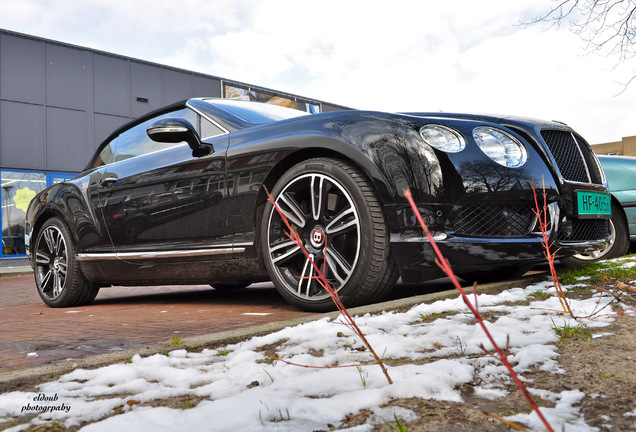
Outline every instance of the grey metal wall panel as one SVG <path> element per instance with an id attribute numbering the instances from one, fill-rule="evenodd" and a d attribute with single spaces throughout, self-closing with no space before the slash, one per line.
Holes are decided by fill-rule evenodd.
<path id="1" fill-rule="evenodd" d="M 121 117 L 106 115 L 99 114 L 95 114 L 94 119 L 95 141 L 95 148 L 91 149 L 90 150 L 91 155 L 98 146 L 116 129 L 120 126 L 128 122 L 129 119 Z"/>
<path id="2" fill-rule="evenodd" d="M 42 42 L 6 35 L 1 35 L 0 40 L 1 47 L 0 52 L 0 75 L 2 79 L 0 83 L 0 97 L 17 101 L 44 104 L 44 46 Z"/>
<path id="3" fill-rule="evenodd" d="M 98 54 L 93 55 L 94 73 L 94 81 L 93 85 L 94 95 L 94 111 L 99 113 L 126 116 L 130 115 L 129 77 L 128 70 L 128 61 Z"/>
<path id="4" fill-rule="evenodd" d="M 163 106 L 162 95 L 162 69 L 159 67 L 134 62 L 130 62 L 131 108 L 131 117 L 136 118 L 152 110 L 157 109 Z"/>
<path id="5" fill-rule="evenodd" d="M 46 105 L 82 110 L 85 109 L 86 80 L 86 68 L 84 51 L 67 47 L 50 44 L 46 44 Z"/>
<path id="6" fill-rule="evenodd" d="M 350 110 L 350 108 L 347 108 L 342 106 L 329 104 L 327 103 L 322 103 L 322 112 L 329 112 L 345 110 Z"/>
<path id="7" fill-rule="evenodd" d="M 220 80 L 198 76 L 194 76 L 194 96 L 199 97 L 221 97 L 221 84 Z"/>
<path id="8" fill-rule="evenodd" d="M 193 91 L 192 75 L 190 74 L 164 69 L 163 72 L 163 85 L 164 105 L 166 105 L 189 98 L 194 96 Z"/>
<path id="9" fill-rule="evenodd" d="M 81 169 L 99 144 L 117 127 L 152 110 L 176 101 L 195 96 L 221 97 L 221 78 L 182 70 L 158 64 L 51 41 L 0 29 L 0 168 L 73 171 Z M 347 108 L 323 103 L 323 110 L 328 111 Z"/>
<path id="10" fill-rule="evenodd" d="M 3 144 L 1 149 L 3 165 L 7 167 L 30 169 L 46 169 L 46 159 L 44 124 L 44 110 L 43 106 L 7 101 L 0 101 L 0 109 L 2 116 L 0 120 L 0 140 Z"/>
<path id="11" fill-rule="evenodd" d="M 46 166 L 48 170 L 69 171 L 81 171 L 85 166 L 90 156 L 88 154 L 90 150 L 85 143 L 86 137 L 86 130 L 84 116 L 84 112 L 80 111 L 58 108 L 49 107 L 46 111 L 46 128 L 47 132 L 46 161 Z"/>

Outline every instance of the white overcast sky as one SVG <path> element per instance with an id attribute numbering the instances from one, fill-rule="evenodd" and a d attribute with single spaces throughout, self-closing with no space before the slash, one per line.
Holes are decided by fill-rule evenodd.
<path id="1" fill-rule="evenodd" d="M 636 60 L 616 66 L 616 59 L 586 53 L 584 43 L 566 27 L 548 30 L 546 25 L 521 26 L 550 9 L 553 0 L 312 0 L 0 0 L 0 28 L 227 78 L 355 108 L 388 111 L 453 111 L 517 115 L 564 121 L 574 127 L 593 144 L 614 141 L 636 134 L 636 83 L 617 96 L 636 70 Z"/>

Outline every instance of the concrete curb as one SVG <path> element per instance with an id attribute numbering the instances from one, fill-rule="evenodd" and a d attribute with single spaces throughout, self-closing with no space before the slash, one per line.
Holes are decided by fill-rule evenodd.
<path id="1" fill-rule="evenodd" d="M 55 379 L 60 376 L 79 368 L 88 369 L 96 368 L 127 360 L 137 354 L 148 356 L 171 350 L 181 349 L 196 350 L 205 348 L 220 347 L 253 337 L 268 334 L 285 328 L 328 317 L 333 320 L 339 316 L 339 312 L 331 312 L 239 329 L 185 338 L 181 340 L 182 345 L 176 345 L 170 342 L 160 343 L 144 348 L 121 351 L 114 353 L 104 354 L 82 359 L 0 374 L 0 392 L 7 392 L 15 390 L 28 383 L 33 384 L 33 379 L 42 382 Z M 353 316 L 361 316 L 367 314 L 378 314 L 383 312 L 407 310 L 416 305 L 459 296 L 456 289 L 449 290 L 395 300 L 349 309 L 349 313 Z M 545 274 L 540 274 L 503 282 L 482 285 L 477 288 L 478 294 L 495 294 L 514 287 L 525 287 L 533 283 L 545 280 Z"/>
<path id="2" fill-rule="evenodd" d="M 29 274 L 33 274 L 33 270 L 30 266 L 26 265 L 27 266 L 0 266 L 0 278 L 5 277 L 25 275 Z"/>

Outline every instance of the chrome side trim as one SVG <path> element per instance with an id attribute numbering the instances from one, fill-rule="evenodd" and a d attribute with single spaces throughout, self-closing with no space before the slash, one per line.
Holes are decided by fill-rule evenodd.
<path id="1" fill-rule="evenodd" d="M 138 252 L 112 253 L 83 253 L 77 254 L 77 259 L 80 261 L 106 260 L 131 259 L 144 259 L 180 257 L 178 258 L 188 257 L 209 256 L 227 254 L 234 254 L 246 252 L 244 247 L 233 248 L 200 249 L 179 251 Z"/>

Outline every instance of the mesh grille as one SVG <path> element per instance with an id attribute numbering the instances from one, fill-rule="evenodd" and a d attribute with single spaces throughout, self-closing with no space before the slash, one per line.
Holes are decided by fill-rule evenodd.
<path id="1" fill-rule="evenodd" d="M 588 183 L 601 184 L 602 177 L 598 165 L 595 161 L 592 151 L 582 138 L 571 133 L 571 132 L 556 130 L 542 130 L 541 135 L 553 156 L 562 175 L 565 180 Z"/>
<path id="2" fill-rule="evenodd" d="M 572 231 L 571 235 L 567 236 L 563 233 L 563 229 L 559 231 L 558 239 L 564 241 L 579 241 L 600 240 L 606 238 L 609 234 L 609 221 L 605 219 L 599 220 L 593 219 L 575 220 L 570 221 L 572 222 Z"/>
<path id="3" fill-rule="evenodd" d="M 533 227 L 535 217 L 532 208 L 524 204 L 494 203 L 489 203 L 476 203 L 463 206 L 455 209 L 449 218 L 452 226 L 452 230 L 458 235 L 491 236 L 523 236 L 528 234 Z"/>

